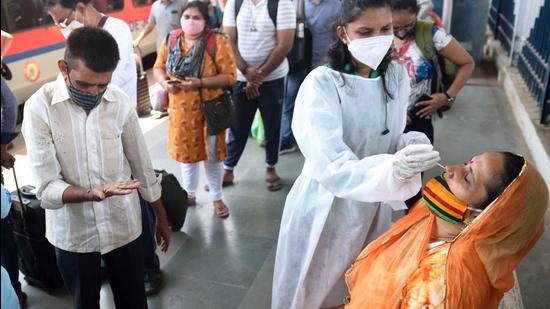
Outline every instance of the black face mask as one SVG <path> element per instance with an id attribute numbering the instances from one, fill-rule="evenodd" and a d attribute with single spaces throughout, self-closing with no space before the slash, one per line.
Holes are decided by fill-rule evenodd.
<path id="1" fill-rule="evenodd" d="M 416 24 L 414 24 L 403 28 L 403 30 L 399 31 L 394 31 L 394 36 L 402 40 L 404 40 L 409 37 L 413 35 L 415 32 L 415 28 Z"/>

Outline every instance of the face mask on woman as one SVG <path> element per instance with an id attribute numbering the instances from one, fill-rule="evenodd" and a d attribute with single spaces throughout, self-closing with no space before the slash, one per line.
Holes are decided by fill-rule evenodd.
<path id="1" fill-rule="evenodd" d="M 406 27 L 401 30 L 397 31 L 394 31 L 394 36 L 400 39 L 400 40 L 404 40 L 411 36 L 415 33 L 416 27 L 415 29 L 416 25 L 414 24 Z"/>
<path id="2" fill-rule="evenodd" d="M 384 35 L 352 40 L 351 41 L 344 27 L 344 29 L 348 42 L 348 49 L 354 58 L 374 70 L 376 70 L 386 55 L 392 44 L 393 40 L 393 35 Z"/>
<path id="3" fill-rule="evenodd" d="M 437 216 L 448 222 L 455 224 L 460 224 L 464 222 L 465 213 L 469 210 L 475 212 L 482 212 L 482 210 L 468 207 L 468 205 L 452 193 L 443 175 L 442 176 L 438 176 L 428 181 L 424 188 L 422 193 L 424 202 L 431 211 Z"/>
<path id="4" fill-rule="evenodd" d="M 186 19 L 182 18 L 180 21 L 183 32 L 190 35 L 196 35 L 200 33 L 204 30 L 205 26 L 205 20 L 201 19 L 202 20 Z"/>

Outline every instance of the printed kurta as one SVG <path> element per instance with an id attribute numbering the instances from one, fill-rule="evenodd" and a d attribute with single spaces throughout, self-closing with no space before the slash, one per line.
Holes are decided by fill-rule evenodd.
<path id="1" fill-rule="evenodd" d="M 192 163 L 207 160 L 207 128 L 205 119 L 201 110 L 199 89 L 182 90 L 174 94 L 169 93 L 169 111 L 168 148 L 169 154 L 173 159 L 182 163 Z M 215 64 L 206 48 L 203 64 L 204 68 L 203 78 L 212 77 L 221 73 L 226 74 L 232 85 L 236 79 L 236 65 L 231 44 L 222 34 L 216 34 Z M 226 154 L 225 131 L 217 135 L 216 144 L 217 159 L 221 161 L 225 160 Z M 165 69 L 166 62 L 168 54 L 165 40 L 160 47 L 154 68 Z M 202 100 L 211 100 L 223 94 L 223 89 L 202 88 Z M 183 38 L 180 42 L 183 58 L 189 50 L 185 48 Z M 167 76 L 172 80 L 180 80 L 176 77 L 171 76 L 167 71 Z"/>

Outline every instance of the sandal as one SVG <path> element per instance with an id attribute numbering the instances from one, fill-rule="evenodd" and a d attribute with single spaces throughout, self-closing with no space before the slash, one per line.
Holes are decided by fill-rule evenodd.
<path id="1" fill-rule="evenodd" d="M 266 182 L 267 188 L 269 191 L 277 191 L 281 189 L 282 187 L 282 183 L 281 179 L 277 176 L 278 177 L 272 178 L 270 179 L 266 178 Z"/>
<path id="2" fill-rule="evenodd" d="M 221 201 L 221 205 L 219 204 L 214 203 L 214 211 L 217 217 L 218 216 L 220 218 L 227 218 L 229 215 L 229 210 L 226 204 L 222 202 Z"/>

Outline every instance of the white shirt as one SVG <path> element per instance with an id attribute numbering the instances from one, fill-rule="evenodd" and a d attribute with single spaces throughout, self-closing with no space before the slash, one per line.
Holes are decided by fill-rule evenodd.
<path id="1" fill-rule="evenodd" d="M 259 68 L 268 58 L 277 44 L 277 31 L 296 28 L 296 15 L 295 10 L 290 0 L 279 0 L 278 4 L 277 21 L 277 29 L 269 15 L 267 5 L 268 0 L 262 0 L 255 6 L 251 0 L 244 0 L 237 17 L 235 20 L 235 0 L 229 0 L 225 7 L 223 23 L 224 27 L 237 27 L 237 44 L 239 52 L 248 65 L 252 67 Z M 281 64 L 263 80 L 269 81 L 285 77 L 288 73 L 289 67 L 286 57 Z M 242 72 L 238 71 L 237 80 L 245 82 L 246 79 Z M 258 31 L 250 31 L 253 27 Z"/>
<path id="2" fill-rule="evenodd" d="M 117 18 L 109 17 L 106 22 L 103 28 L 113 36 L 117 43 L 119 51 L 120 60 L 114 72 L 113 73 L 111 82 L 122 89 L 127 94 L 134 109 L 137 107 L 137 69 L 133 51 L 133 38 L 129 26 L 123 21 Z"/>
<path id="3" fill-rule="evenodd" d="M 160 181 L 155 175 L 135 110 L 130 104 L 127 96 L 116 85 L 109 85 L 99 105 L 87 115 L 84 110 L 71 101 L 64 80 L 60 73 L 56 81 L 47 83 L 28 99 L 25 105 L 22 129 L 26 144 L 34 179 L 37 185 L 37 196 L 41 201 L 41 206 L 46 209 L 46 237 L 55 246 L 66 251 L 83 253 L 90 252 L 100 252 L 104 254 L 125 245 L 134 240 L 141 234 L 141 213 L 137 192 L 122 196 L 112 196 L 101 202 L 88 202 L 64 204 L 62 200 L 63 193 L 68 186 L 91 188 L 119 180 L 130 180 L 132 176 L 140 181 L 139 191 L 144 199 L 151 202 L 159 199 L 161 194 Z"/>

